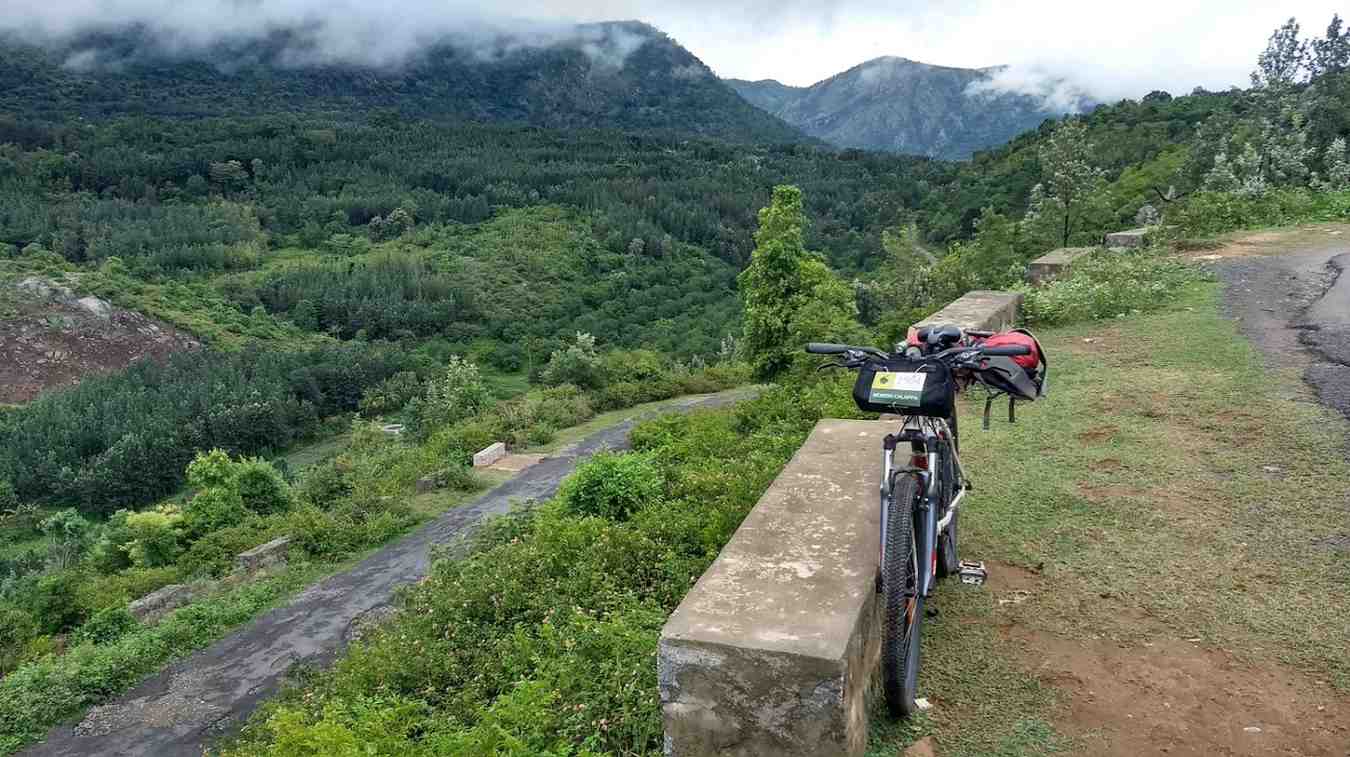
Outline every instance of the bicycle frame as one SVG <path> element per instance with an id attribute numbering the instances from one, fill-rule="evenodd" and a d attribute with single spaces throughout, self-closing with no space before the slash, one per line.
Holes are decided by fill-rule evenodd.
<path id="1" fill-rule="evenodd" d="M 881 482 L 881 545 L 879 563 L 884 572 L 886 558 L 887 520 L 884 508 L 892 492 L 894 473 L 918 473 L 923 484 L 924 498 L 920 506 L 921 520 L 914 532 L 918 572 L 918 584 L 924 597 L 930 594 L 936 578 L 937 544 L 938 536 L 949 527 L 955 513 L 967 491 L 966 480 L 957 450 L 955 436 L 944 419 L 915 416 L 903 417 L 903 429 L 897 434 L 889 434 L 884 438 L 883 453 L 883 474 Z M 954 495 L 945 514 L 939 519 L 941 490 L 936 472 L 939 468 L 938 441 L 948 440 L 948 448 L 953 457 L 953 464 L 962 486 Z M 896 467 L 895 450 L 903 443 L 910 443 L 912 456 L 924 455 L 927 469 L 909 466 Z"/>

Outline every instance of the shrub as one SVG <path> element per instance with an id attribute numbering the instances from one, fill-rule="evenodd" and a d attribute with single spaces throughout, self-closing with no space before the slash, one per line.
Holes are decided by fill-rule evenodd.
<path id="1" fill-rule="evenodd" d="M 0 516 L 5 516 L 7 521 L 13 511 L 17 510 L 20 504 L 17 494 L 12 484 L 8 479 L 0 477 Z"/>
<path id="2" fill-rule="evenodd" d="M 563 483 L 558 496 L 559 501 L 568 512 L 585 516 L 598 516 L 618 521 L 625 520 L 639 507 L 660 497 L 664 489 L 664 478 L 652 455 L 632 453 L 626 454 L 599 453 L 583 464 Z"/>
<path id="3" fill-rule="evenodd" d="M 127 514 L 124 527 L 131 540 L 125 545 L 130 562 L 137 567 L 157 567 L 171 565 L 180 553 L 183 527 L 183 515 L 177 506 L 165 505 L 153 510 Z"/>
<path id="4" fill-rule="evenodd" d="M 423 391 L 421 382 L 416 373 L 411 371 L 403 371 L 392 376 L 366 392 L 359 405 L 360 413 L 368 419 L 396 412 L 402 409 Z"/>
<path id="5" fill-rule="evenodd" d="M 38 623 L 31 613 L 14 606 L 0 606 L 0 677 L 9 672 L 24 659 L 27 646 L 38 634 Z"/>
<path id="6" fill-rule="evenodd" d="M 585 389 L 597 389 L 603 386 L 607 379 L 605 365 L 597 353 L 595 336 L 577 331 L 574 342 L 565 348 L 553 352 L 540 377 L 543 383 L 550 386 L 569 384 Z"/>
<path id="7" fill-rule="evenodd" d="M 79 625 L 86 617 L 86 608 L 82 606 L 77 595 L 83 576 L 73 568 L 51 572 L 40 577 L 28 599 L 28 609 L 39 622 L 41 630 L 46 633 L 61 633 Z"/>
<path id="8" fill-rule="evenodd" d="M 199 492 L 187 505 L 184 515 L 184 522 L 188 536 L 193 539 L 198 539 L 216 530 L 236 525 L 246 520 L 250 514 L 238 492 L 225 488 L 214 488 Z"/>
<path id="9" fill-rule="evenodd" d="M 1146 251 L 1137 253 L 1099 253 L 1076 263 L 1070 275 L 1039 288 L 1022 288 L 1026 296 L 1023 313 L 1028 323 L 1050 325 L 1123 316 L 1135 312 L 1144 312 L 1164 307 L 1178 296 L 1184 287 L 1201 279 L 1203 274 L 1194 267 L 1174 258 Z"/>
<path id="10" fill-rule="evenodd" d="M 348 466 L 336 457 L 310 467 L 300 479 L 297 495 L 300 502 L 322 509 L 330 507 L 333 502 L 341 499 L 351 493 L 352 487 L 347 474 Z"/>
<path id="11" fill-rule="evenodd" d="M 411 426 L 415 436 L 423 440 L 437 429 L 470 417 L 483 410 L 491 403 L 491 394 L 474 363 L 458 356 L 452 356 L 443 375 L 429 383 L 424 396 L 416 399 L 409 406 Z"/>
<path id="12" fill-rule="evenodd" d="M 264 515 L 288 510 L 292 500 L 290 487 L 273 465 L 259 458 L 241 460 L 235 464 L 235 473 L 234 484 L 243 503 L 250 511 Z"/>
<path id="13" fill-rule="evenodd" d="M 103 644 L 119 639 L 138 626 L 138 622 L 124 606 L 106 608 L 95 613 L 79 630 L 79 639 L 94 644 Z"/>

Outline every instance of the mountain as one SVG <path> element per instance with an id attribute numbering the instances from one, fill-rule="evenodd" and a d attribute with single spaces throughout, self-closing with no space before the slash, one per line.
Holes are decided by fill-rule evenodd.
<path id="1" fill-rule="evenodd" d="M 545 35 L 446 38 L 397 62 L 359 62 L 331 57 L 306 29 L 275 30 L 262 37 L 229 38 L 194 48 L 175 47 L 165 36 L 143 26 L 92 31 L 44 46 L 0 36 L 0 111 L 57 119 L 76 114 L 91 117 L 125 114 L 182 117 L 271 113 L 281 111 L 359 115 L 385 110 L 399 117 L 476 122 L 511 122 L 561 129 L 596 127 L 630 130 L 673 130 L 739 141 L 776 143 L 806 141 L 802 133 L 745 102 L 698 58 L 653 27 L 636 21 L 574 26 Z"/>
<path id="2" fill-rule="evenodd" d="M 935 66 L 896 57 L 884 57 L 869 61 L 809 87 L 792 87 L 773 80 L 757 81 L 730 80 L 726 82 L 749 102 L 814 136 L 837 146 L 908 153 L 961 160 L 979 150 L 1002 144 L 1020 133 L 1039 126 L 1045 119 L 1063 115 L 1064 110 L 1047 107 L 1043 98 L 995 90 L 987 86 L 1002 69 L 965 69 Z M 1079 101 L 1075 110 L 1089 104 Z"/>

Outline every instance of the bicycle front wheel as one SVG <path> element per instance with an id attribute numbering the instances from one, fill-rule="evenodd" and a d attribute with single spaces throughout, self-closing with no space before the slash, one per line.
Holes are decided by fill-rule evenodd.
<path id="1" fill-rule="evenodd" d="M 918 585 L 918 570 L 914 520 L 922 494 L 921 479 L 914 473 L 900 473 L 891 488 L 884 509 L 887 527 L 882 580 L 884 611 L 882 650 L 883 684 L 885 697 L 889 711 L 895 717 L 906 718 L 916 712 L 917 681 L 920 662 L 920 632 L 924 611 L 924 599 Z"/>

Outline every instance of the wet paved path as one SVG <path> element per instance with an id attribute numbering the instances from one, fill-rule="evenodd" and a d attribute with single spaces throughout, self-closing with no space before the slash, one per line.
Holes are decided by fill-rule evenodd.
<path id="1" fill-rule="evenodd" d="M 1225 306 L 1239 320 L 1241 330 L 1261 350 L 1271 365 L 1303 367 L 1305 379 L 1316 391 L 1321 401 L 1350 418 L 1350 272 L 1350 227 L 1334 228 L 1316 233 L 1290 233 L 1286 240 L 1273 233 L 1267 253 L 1219 260 L 1214 268 L 1225 284 Z"/>
<path id="2" fill-rule="evenodd" d="M 23 755 L 144 755 L 148 756 L 199 755 L 211 741 L 238 728 L 260 702 L 279 691 L 288 670 L 297 663 L 322 666 L 332 661 L 346 644 L 352 625 L 364 616 L 386 609 L 396 589 L 428 574 L 432 546 L 456 541 L 484 518 L 508 512 L 514 502 L 548 499 L 576 465 L 600 450 L 625 448 L 635 419 L 596 433 L 531 467 L 472 502 L 449 511 L 347 571 L 328 578 L 209 647 L 167 667 L 109 704 L 92 709 L 80 722 L 55 727 L 44 742 L 26 750 Z M 658 413 L 679 412 L 727 404 L 752 395 L 755 389 L 740 389 L 713 395 L 685 398 Z"/>

